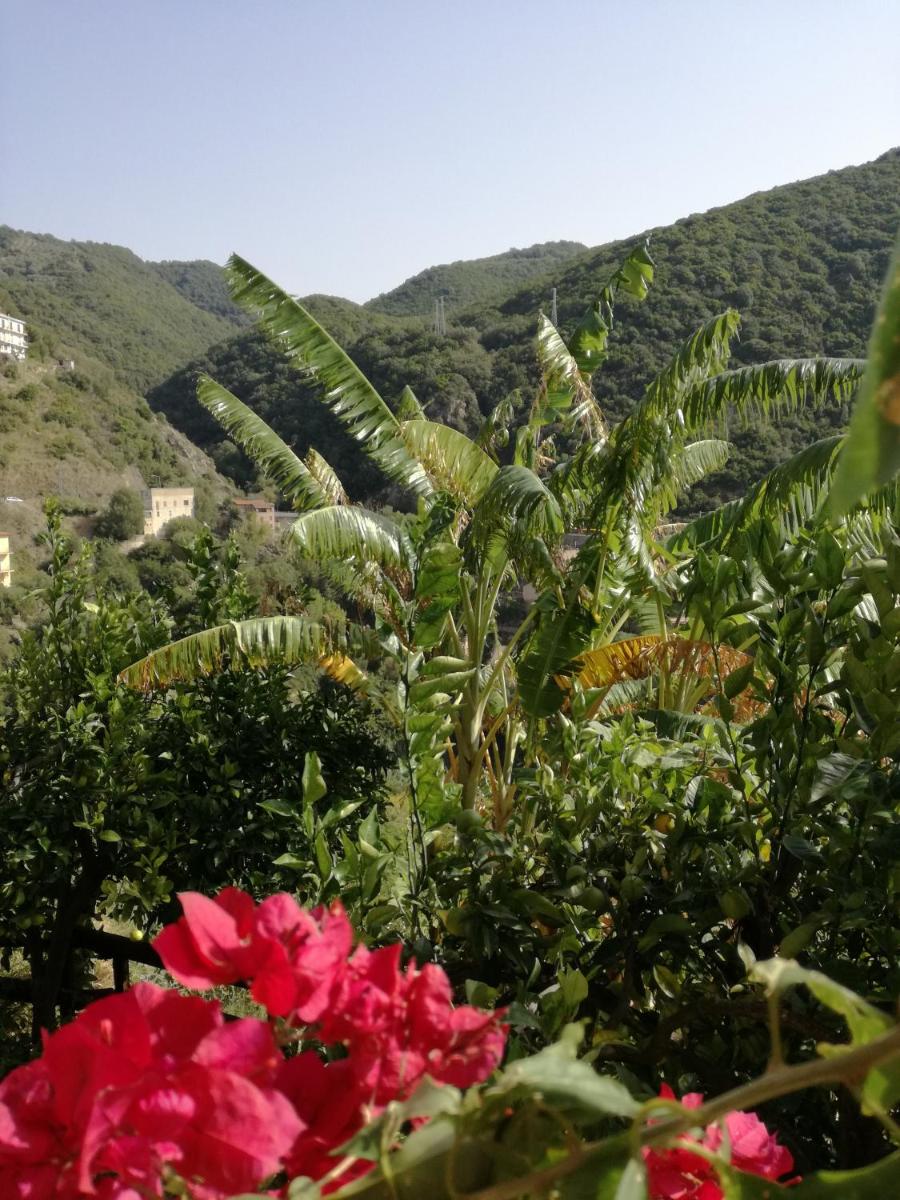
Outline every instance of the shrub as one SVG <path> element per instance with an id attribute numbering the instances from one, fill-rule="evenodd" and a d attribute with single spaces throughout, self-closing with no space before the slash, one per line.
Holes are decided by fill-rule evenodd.
<path id="1" fill-rule="evenodd" d="M 131 488 L 120 488 L 110 498 L 106 508 L 97 521 L 95 528 L 97 536 L 116 541 L 124 541 L 143 533 L 144 523 L 144 504 L 139 494 Z"/>

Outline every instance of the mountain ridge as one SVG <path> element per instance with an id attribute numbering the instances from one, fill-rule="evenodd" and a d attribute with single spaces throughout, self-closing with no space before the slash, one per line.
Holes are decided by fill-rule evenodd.
<path id="1" fill-rule="evenodd" d="M 435 299 L 441 296 L 460 307 L 501 294 L 504 287 L 538 276 L 542 276 L 590 248 L 577 241 L 558 240 L 538 243 L 526 248 L 513 248 L 493 255 L 430 266 L 408 278 L 395 287 L 365 302 L 363 307 L 394 316 L 429 316 Z"/>

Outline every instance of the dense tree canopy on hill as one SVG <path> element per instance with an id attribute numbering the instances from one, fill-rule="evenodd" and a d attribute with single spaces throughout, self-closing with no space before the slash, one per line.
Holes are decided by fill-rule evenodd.
<path id="1" fill-rule="evenodd" d="M 864 356 L 868 333 L 900 218 L 900 149 L 894 149 L 874 162 L 753 195 L 736 203 L 651 231 L 651 251 L 657 265 L 655 289 L 640 308 L 623 305 L 610 357 L 595 381 L 600 402 L 614 419 L 622 418 L 640 396 L 641 388 L 690 330 L 729 305 L 742 314 L 741 338 L 735 349 L 735 365 L 805 354 Z M 492 355 L 494 373 L 526 363 L 537 310 L 548 307 L 549 288 L 537 282 L 494 307 L 468 310 L 459 320 L 475 324 Z M 776 440 L 759 431 L 731 432 L 739 450 L 723 473 L 706 485 L 712 502 L 742 492 L 749 482 L 824 430 L 819 418 L 799 417 L 781 429 Z M 556 280 L 560 323 L 565 332 L 579 319 L 586 304 L 633 243 L 634 239 L 601 247 L 580 259 Z M 841 423 L 846 414 L 836 411 L 831 423 Z"/>
<path id="2" fill-rule="evenodd" d="M 735 365 L 801 354 L 861 355 L 900 214 L 900 151 L 892 151 L 874 162 L 772 190 L 652 232 L 651 251 L 657 264 L 656 284 L 645 305 L 623 304 L 611 344 L 610 358 L 596 377 L 596 392 L 609 417 L 620 420 L 638 399 L 645 384 L 692 328 L 729 306 L 742 312 L 741 337 L 735 348 Z M 396 401 L 404 384 L 412 386 L 431 417 L 471 433 L 479 419 L 517 388 L 525 401 L 537 380 L 534 345 L 537 314 L 549 306 L 551 278 L 545 275 L 498 303 L 475 305 L 453 314 L 447 338 L 436 338 L 427 319 L 390 319 L 342 300 L 314 297 L 307 304 L 390 401 Z M 150 395 L 151 404 L 206 448 L 214 448 L 222 469 L 239 479 L 250 479 L 250 465 L 222 442 L 222 434 L 197 405 L 192 392 L 198 370 L 207 371 L 255 408 L 300 450 L 315 442 L 358 493 L 373 485 L 371 469 L 338 430 L 325 433 L 320 426 L 327 417 L 277 352 L 243 334 L 177 374 Z M 737 450 L 727 467 L 700 488 L 700 502 L 714 503 L 740 493 L 777 462 L 847 418 L 839 405 L 831 412 L 790 418 L 778 431 L 729 429 Z M 607 245 L 580 256 L 551 277 L 558 289 L 560 326 L 568 332 L 634 240 Z"/>

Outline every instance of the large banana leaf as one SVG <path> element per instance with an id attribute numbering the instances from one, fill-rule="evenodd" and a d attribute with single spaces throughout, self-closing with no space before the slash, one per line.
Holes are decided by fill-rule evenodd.
<path id="1" fill-rule="evenodd" d="M 404 385 L 397 407 L 396 415 L 399 422 L 424 418 L 424 411 L 410 385 Z"/>
<path id="2" fill-rule="evenodd" d="M 690 522 L 668 540 L 670 550 L 685 550 L 714 541 L 722 547 L 732 537 L 761 520 L 779 523 L 784 534 L 790 535 L 813 519 L 820 510 L 843 440 L 840 434 L 818 441 L 800 451 L 771 471 L 741 499 L 732 501 Z"/>
<path id="3" fill-rule="evenodd" d="M 376 563 L 384 570 L 394 573 L 410 573 L 413 553 L 408 537 L 398 524 L 386 517 L 356 506 L 336 505 L 301 514 L 290 528 L 290 536 L 297 547 L 309 558 L 326 563 L 332 560 L 345 561 L 352 558 L 361 564 Z"/>
<path id="4" fill-rule="evenodd" d="M 588 309 L 568 340 L 568 349 L 579 371 L 589 380 L 606 359 L 608 337 L 612 327 L 616 294 L 620 289 L 640 301 L 646 297 L 654 274 L 654 264 L 649 252 L 649 242 L 645 242 L 643 246 L 631 252 L 602 289 L 599 298 Z"/>
<path id="5" fill-rule="evenodd" d="M 230 392 L 206 375 L 200 377 L 197 389 L 198 399 L 237 444 L 279 488 L 297 510 L 319 507 L 329 503 L 326 493 L 308 467 L 256 413 Z"/>
<path id="6" fill-rule="evenodd" d="M 674 402 L 686 388 L 721 370 L 727 365 L 731 343 L 740 326 L 740 314 L 729 308 L 704 324 L 683 343 L 670 362 L 649 384 L 640 404 L 635 411 L 635 419 L 640 420 L 646 415 L 670 411 Z"/>
<path id="7" fill-rule="evenodd" d="M 721 645 L 714 650 L 708 643 L 679 637 L 662 638 L 658 635 L 641 635 L 611 643 L 586 652 L 578 656 L 573 665 L 578 671 L 577 677 L 583 688 L 594 688 L 606 686 L 628 679 L 642 679 L 662 669 L 696 675 L 712 676 L 717 666 L 725 676 L 752 661 L 749 656 L 729 646 Z"/>
<path id="8" fill-rule="evenodd" d="M 310 448 L 304 461 L 310 474 L 319 486 L 325 497 L 324 503 L 330 505 L 345 505 L 349 503 L 349 499 L 343 486 L 335 471 L 323 456 L 313 448 Z"/>
<path id="9" fill-rule="evenodd" d="M 591 635 L 592 623 L 589 617 L 577 603 L 570 603 L 564 608 L 542 612 L 539 626 L 530 641 L 518 665 L 518 689 L 523 710 L 532 717 L 539 718 L 550 716 L 562 706 L 565 694 L 558 681 L 559 676 L 583 649 Z"/>
<path id="10" fill-rule="evenodd" d="M 869 365 L 862 384 L 850 428 L 848 441 L 835 482 L 831 502 L 836 512 L 845 512 L 863 496 L 874 488 L 890 481 L 900 469 L 900 239 L 898 239 L 869 343 Z"/>
<path id="11" fill-rule="evenodd" d="M 722 469 L 728 459 L 731 448 L 728 442 L 717 439 L 702 439 L 674 449 L 666 464 L 667 469 L 651 486 L 653 515 L 655 523 L 678 503 L 679 498 L 695 484 L 711 473 Z"/>
<path id="12" fill-rule="evenodd" d="M 576 677 L 583 688 L 595 688 L 607 686 L 627 678 L 639 679 L 647 676 L 645 651 L 651 647 L 656 647 L 662 640 L 660 635 L 652 634 L 626 638 L 582 653 L 574 661 L 573 668 L 577 673 Z"/>
<path id="13" fill-rule="evenodd" d="M 648 237 L 640 247 L 630 253 L 613 278 L 611 287 L 621 289 L 639 301 L 645 300 L 654 277 L 655 265 L 650 255 L 650 242 Z"/>
<path id="14" fill-rule="evenodd" d="M 427 494 L 431 489 L 422 467 L 409 454 L 399 436 L 399 422 L 372 384 L 326 331 L 302 305 L 242 258 L 232 255 L 226 268 L 235 301 L 258 316 L 264 329 L 292 359 L 323 387 L 325 402 L 389 477 L 420 494 Z"/>
<path id="15" fill-rule="evenodd" d="M 240 667 L 264 667 L 277 664 L 315 663 L 350 682 L 352 674 L 343 655 L 337 654 L 332 634 L 322 625 L 298 616 L 276 616 L 231 622 L 205 630 L 159 648 L 121 672 L 118 680 L 133 688 L 146 691 L 165 686 L 176 680 L 187 681 L 219 672 L 227 658 Z"/>
<path id="16" fill-rule="evenodd" d="M 846 402 L 851 397 L 865 366 L 864 360 L 835 358 L 801 358 L 778 360 L 723 372 L 688 389 L 680 403 L 687 430 L 699 430 L 707 427 L 731 407 L 743 418 L 769 419 L 796 411 L 805 404 L 820 407 L 829 402 Z"/>
<path id="17" fill-rule="evenodd" d="M 364 691 L 368 681 L 366 673 L 347 655 L 340 652 L 322 655 L 317 662 L 317 667 L 331 678 L 356 691 Z"/>
<path id="18" fill-rule="evenodd" d="M 574 420 L 582 422 L 590 435 L 596 438 L 606 438 L 608 431 L 603 414 L 593 394 L 589 379 L 585 377 L 556 327 L 541 312 L 538 319 L 537 352 L 545 387 L 538 397 L 531 420 L 538 425 L 549 424 L 567 414 Z"/>
<path id="19" fill-rule="evenodd" d="M 400 436 L 412 455 L 420 462 L 436 487 L 451 494 L 468 506 L 476 504 L 497 474 L 498 467 L 485 451 L 459 431 L 445 425 L 420 418 L 416 418 L 400 424 Z"/>
<path id="20" fill-rule="evenodd" d="M 564 523 L 558 501 L 534 471 L 522 465 L 507 465 L 497 471 L 475 509 L 474 524 L 479 534 L 490 533 L 500 522 L 521 520 L 532 533 L 558 535 L 564 531 Z"/>

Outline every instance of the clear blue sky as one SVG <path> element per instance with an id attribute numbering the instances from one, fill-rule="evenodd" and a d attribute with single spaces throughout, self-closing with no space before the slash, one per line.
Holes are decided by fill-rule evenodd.
<path id="1" fill-rule="evenodd" d="M 900 0 L 261 0 L 1 0 L 0 91 L 6 117 L 0 124 L 0 222 L 60 236 L 123 243 L 145 258 L 224 258 L 235 249 L 292 290 L 368 298 L 429 265 L 562 237 L 598 244 L 782 183 L 873 158 L 900 141 Z"/>

